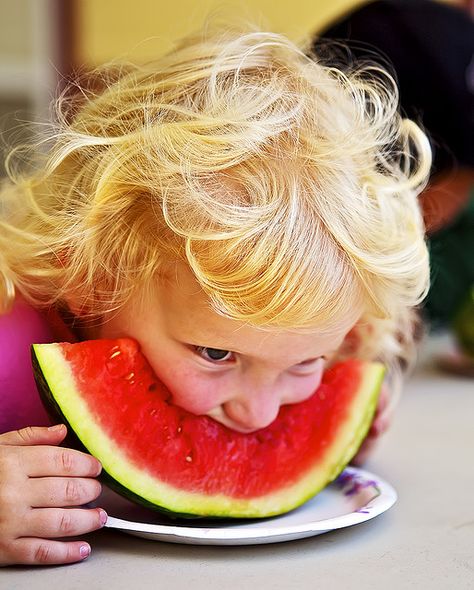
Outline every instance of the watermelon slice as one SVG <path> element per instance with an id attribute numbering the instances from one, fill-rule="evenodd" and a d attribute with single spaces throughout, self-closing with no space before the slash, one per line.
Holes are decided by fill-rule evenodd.
<path id="1" fill-rule="evenodd" d="M 381 364 L 352 360 L 335 365 L 326 372 L 322 384 L 310 398 L 298 404 L 282 406 L 276 419 L 269 426 L 249 434 L 238 433 L 205 416 L 196 416 L 172 404 L 169 391 L 160 383 L 134 340 L 124 338 L 113 340 L 94 340 L 74 344 L 62 343 L 33 345 L 32 353 L 36 382 L 46 406 L 69 425 L 85 448 L 102 462 L 106 482 L 118 492 L 146 506 L 181 516 L 195 516 L 254 518 L 282 514 L 300 505 L 336 478 L 356 453 L 369 428 L 375 409 L 384 371 Z"/>

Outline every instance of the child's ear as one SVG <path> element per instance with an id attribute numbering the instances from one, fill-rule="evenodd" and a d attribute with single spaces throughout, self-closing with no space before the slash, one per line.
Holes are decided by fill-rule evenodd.
<path id="1" fill-rule="evenodd" d="M 342 346 L 344 353 L 352 357 L 360 346 L 361 333 L 360 335 L 359 331 L 359 327 L 356 323 L 347 334 L 343 342 Z"/>

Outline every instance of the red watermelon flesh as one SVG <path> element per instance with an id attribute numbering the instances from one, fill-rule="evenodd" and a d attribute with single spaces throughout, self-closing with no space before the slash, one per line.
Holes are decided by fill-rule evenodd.
<path id="1" fill-rule="evenodd" d="M 322 384 L 308 400 L 297 404 L 282 406 L 276 420 L 266 428 L 247 434 L 236 432 L 206 416 L 196 416 L 173 404 L 171 394 L 157 378 L 134 340 L 125 338 L 114 340 L 96 340 L 73 344 L 33 345 L 33 355 L 39 387 L 50 408 L 54 405 L 87 449 L 101 461 L 104 469 L 121 490 L 148 505 L 182 514 L 216 516 L 252 517 L 279 514 L 297 506 L 316 493 L 339 474 L 356 452 L 368 429 L 374 412 L 383 372 L 381 365 L 352 360 L 335 365 L 325 373 Z"/>

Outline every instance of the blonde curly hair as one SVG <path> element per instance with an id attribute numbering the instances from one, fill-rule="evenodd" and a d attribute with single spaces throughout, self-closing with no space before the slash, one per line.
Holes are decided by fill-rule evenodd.
<path id="1" fill-rule="evenodd" d="M 429 145 L 421 129 L 399 115 L 397 88 L 391 76 L 378 67 L 365 65 L 345 72 L 326 65 L 280 35 L 252 30 L 207 31 L 186 39 L 169 54 L 151 64 L 105 68 L 100 71 L 102 91 L 85 90 L 72 101 L 64 96 L 57 101 L 57 122 L 48 140 L 54 143 L 36 172 L 23 175 L 14 172 L 15 151 L 7 163 L 11 178 L 1 191 L 0 230 L 0 276 L 36 308 L 60 305 L 74 292 L 77 313 L 100 317 L 117 309 L 152 283 L 169 262 L 186 261 L 218 313 L 267 329 L 330 329 L 357 299 L 364 303 L 358 334 L 349 353 L 391 362 L 411 347 L 413 310 L 428 290 L 428 256 L 417 195 L 426 184 L 430 165 Z"/>

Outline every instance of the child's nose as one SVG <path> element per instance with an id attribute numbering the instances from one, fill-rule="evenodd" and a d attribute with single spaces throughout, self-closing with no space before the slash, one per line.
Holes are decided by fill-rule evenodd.
<path id="1" fill-rule="evenodd" d="M 278 414 L 281 403 L 281 396 L 279 396 L 277 391 L 266 388 L 255 388 L 255 387 L 241 395 L 237 395 L 222 406 L 226 414 L 233 422 L 246 429 L 256 430 L 266 427 L 274 421 Z"/>

